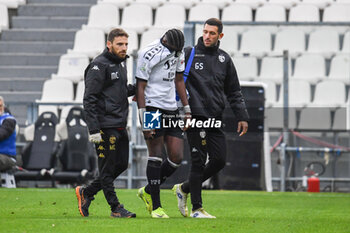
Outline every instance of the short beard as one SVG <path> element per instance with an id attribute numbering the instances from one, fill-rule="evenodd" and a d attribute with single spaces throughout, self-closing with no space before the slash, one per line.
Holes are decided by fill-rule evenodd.
<path id="1" fill-rule="evenodd" d="M 126 55 L 125 56 L 121 56 L 117 53 L 115 51 L 112 47 L 111 49 L 111 53 L 119 58 L 124 59 Z"/>

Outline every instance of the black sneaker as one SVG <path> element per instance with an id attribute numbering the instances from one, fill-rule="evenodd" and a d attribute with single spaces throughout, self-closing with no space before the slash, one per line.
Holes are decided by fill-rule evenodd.
<path id="1" fill-rule="evenodd" d="M 80 214 L 84 217 L 90 216 L 88 210 L 92 200 L 94 200 L 94 198 L 87 197 L 86 194 L 84 197 L 84 188 L 80 186 L 77 186 L 75 190 L 78 201 L 78 206 Z"/>
<path id="2" fill-rule="evenodd" d="M 111 212 L 111 217 L 116 218 L 132 218 L 136 217 L 136 214 L 129 211 L 125 209 L 123 205 L 121 204 L 119 204 L 114 211 Z"/>

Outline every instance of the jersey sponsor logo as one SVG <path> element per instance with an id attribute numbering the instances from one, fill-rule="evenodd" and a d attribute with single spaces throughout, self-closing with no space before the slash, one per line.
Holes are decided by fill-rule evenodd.
<path id="1" fill-rule="evenodd" d="M 162 50 L 162 46 L 160 45 L 157 46 L 152 48 L 145 53 L 144 57 L 145 59 L 150 61 L 151 60 L 152 60 L 154 56 Z"/>
<path id="2" fill-rule="evenodd" d="M 225 61 L 225 56 L 221 54 L 218 56 L 219 61 L 222 63 Z"/>
<path id="3" fill-rule="evenodd" d="M 170 64 L 169 60 L 165 62 L 164 65 L 163 65 L 165 70 L 168 70 L 170 68 Z"/>
<path id="4" fill-rule="evenodd" d="M 174 60 L 167 60 L 164 64 L 163 66 L 165 70 L 167 70 L 174 66 L 175 64 L 176 66 L 176 59 L 172 59 Z"/>
<path id="5" fill-rule="evenodd" d="M 90 69 L 93 70 L 99 71 L 100 70 L 98 66 L 96 65 L 95 65 Z"/>

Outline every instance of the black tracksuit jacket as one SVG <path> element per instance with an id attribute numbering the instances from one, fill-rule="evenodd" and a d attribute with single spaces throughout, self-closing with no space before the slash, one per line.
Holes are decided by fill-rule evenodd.
<path id="1" fill-rule="evenodd" d="M 107 128 L 126 128 L 129 104 L 127 97 L 135 94 L 135 85 L 127 85 L 127 71 L 125 59 L 122 59 L 108 51 L 107 47 L 103 53 L 96 57 L 88 66 L 85 71 L 84 77 L 85 85 L 85 89 L 83 101 L 85 115 L 90 134 L 97 133 L 100 129 Z"/>
<path id="2" fill-rule="evenodd" d="M 249 116 L 246 107 L 237 75 L 236 70 L 230 57 L 227 53 L 219 48 L 219 44 L 214 47 L 206 48 L 203 43 L 203 38 L 200 37 L 196 46 L 195 47 L 195 55 L 191 67 L 189 75 L 186 82 L 186 87 L 189 93 L 189 103 L 194 117 L 221 119 L 225 106 L 225 99 L 226 97 L 238 121 L 249 121 Z M 190 55 L 192 47 L 187 47 L 185 49 L 186 65 Z"/>

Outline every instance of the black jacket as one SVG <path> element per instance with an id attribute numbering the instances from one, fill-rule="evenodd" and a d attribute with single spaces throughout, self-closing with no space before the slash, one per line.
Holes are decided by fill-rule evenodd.
<path id="1" fill-rule="evenodd" d="M 226 97 L 238 121 L 243 120 L 247 122 L 249 118 L 245 103 L 242 95 L 240 86 L 236 71 L 231 58 L 227 53 L 219 48 L 219 43 L 216 47 L 207 48 L 204 46 L 202 37 L 200 37 L 196 46 L 195 47 L 195 55 L 191 67 L 189 75 L 186 82 L 186 87 L 189 93 L 189 102 L 193 116 L 206 118 L 213 117 L 221 120 L 225 105 L 225 99 Z M 187 47 L 185 50 L 186 64 L 191 52 L 192 47 Z"/>
<path id="2" fill-rule="evenodd" d="M 127 71 L 125 59 L 122 59 L 111 53 L 106 48 L 103 53 L 94 59 L 88 66 L 85 71 L 84 77 L 85 83 L 85 89 L 83 101 L 85 115 L 90 134 L 99 132 L 100 129 L 107 128 L 126 127 L 127 121 L 129 103 L 127 97 L 135 94 L 135 85 L 127 85 Z"/>

